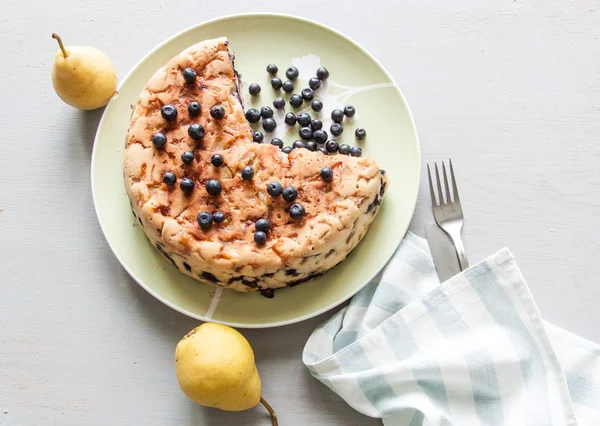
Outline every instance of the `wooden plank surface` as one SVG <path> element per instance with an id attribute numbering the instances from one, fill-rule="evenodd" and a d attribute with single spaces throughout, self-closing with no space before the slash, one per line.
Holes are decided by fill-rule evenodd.
<path id="1" fill-rule="evenodd" d="M 58 31 L 69 44 L 91 45 L 102 49 L 113 61 L 121 79 L 143 55 L 167 37 L 193 24 L 225 14 L 266 11 L 295 14 L 323 22 L 355 39 L 380 59 L 397 81 L 411 105 L 419 131 L 424 162 L 454 158 L 466 215 L 465 240 L 472 264 L 506 245 L 513 251 L 546 320 L 600 342 L 600 263 L 598 255 L 600 196 L 600 3 L 591 0 L 563 1 L 486 0 L 482 1 L 390 0 L 375 2 L 349 0 L 276 3 L 264 0 L 220 2 L 134 0 L 126 2 L 59 0 L 52 2 L 6 0 L 0 7 L 0 49 L 3 61 L 0 70 L 0 183 L 0 425 L 269 425 L 267 415 L 260 407 L 244 413 L 225 413 L 193 405 L 179 391 L 174 373 L 173 353 L 177 340 L 197 323 L 165 307 L 139 288 L 119 265 L 106 244 L 95 217 L 89 182 L 92 141 L 101 112 L 81 113 L 61 103 L 52 90 L 50 71 L 56 46 L 49 34 Z M 283 425 L 375 425 L 381 422 L 361 416 L 308 374 L 299 357 L 307 337 L 328 314 L 303 323 L 277 329 L 244 331 L 256 351 L 266 397 L 277 410 Z M 424 180 L 411 230 L 420 235 L 432 219 Z"/>

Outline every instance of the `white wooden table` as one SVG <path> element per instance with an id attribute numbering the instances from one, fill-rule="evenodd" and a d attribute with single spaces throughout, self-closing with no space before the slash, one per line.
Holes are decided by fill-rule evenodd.
<path id="1" fill-rule="evenodd" d="M 174 372 L 173 351 L 181 336 L 198 323 L 165 307 L 142 290 L 120 266 L 104 240 L 94 213 L 89 180 L 92 142 L 102 111 L 82 113 L 62 104 L 52 90 L 50 71 L 56 44 L 49 34 L 59 32 L 67 44 L 87 44 L 100 48 L 111 57 L 121 78 L 143 55 L 168 36 L 211 17 L 242 12 L 275 11 L 316 19 L 354 38 L 379 58 L 393 75 L 409 101 L 418 126 L 424 162 L 454 158 L 466 215 L 465 240 L 471 263 L 480 260 L 506 245 L 513 251 L 545 318 L 588 338 L 600 341 L 600 261 L 598 253 L 600 202 L 600 4 L 595 0 L 560 1 L 488 0 L 483 1 L 393 0 L 374 2 L 352 0 L 295 2 L 296 6 L 263 0 L 222 2 L 135 0 L 123 2 L 59 0 L 51 2 L 4 0 L 0 7 L 0 96 L 0 364 L 0 425 L 270 425 L 261 407 L 242 413 L 225 413 L 193 405 L 179 391 Z M 309 375 L 299 359 L 306 338 L 328 314 L 303 323 L 276 329 L 244 331 L 256 351 L 266 397 L 279 413 L 282 425 L 376 425 L 380 421 L 362 417 Z M 422 236 L 424 225 L 432 221 L 425 179 L 411 229 Z"/>

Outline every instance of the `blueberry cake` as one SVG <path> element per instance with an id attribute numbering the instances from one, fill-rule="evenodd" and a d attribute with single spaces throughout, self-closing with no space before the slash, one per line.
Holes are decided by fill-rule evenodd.
<path id="1" fill-rule="evenodd" d="M 204 282 L 241 291 L 258 291 L 271 298 L 274 289 L 296 285 L 322 274 L 342 261 L 364 236 L 378 211 L 388 184 L 388 176 L 371 158 L 324 154 L 327 150 L 285 149 L 273 144 L 253 142 L 253 131 L 244 113 L 239 83 L 227 39 L 220 38 L 197 43 L 173 58 L 152 77 L 133 108 L 126 139 L 124 166 L 125 187 L 132 204 L 132 209 L 152 244 L 181 272 Z"/>

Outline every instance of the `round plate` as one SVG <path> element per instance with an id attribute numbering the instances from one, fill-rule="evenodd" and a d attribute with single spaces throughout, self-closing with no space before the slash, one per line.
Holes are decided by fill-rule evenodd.
<path id="1" fill-rule="evenodd" d="M 118 90 L 119 95 L 107 106 L 97 131 L 92 159 L 92 190 L 99 222 L 110 246 L 125 269 L 144 288 L 163 303 L 191 317 L 241 327 L 270 327 L 288 324 L 313 317 L 342 303 L 366 285 L 389 260 L 407 230 L 417 198 L 420 170 L 420 156 L 417 133 L 407 103 L 392 78 L 378 61 L 356 43 L 339 33 L 322 25 L 295 17 L 269 14 L 245 14 L 216 19 L 186 30 L 169 39 L 145 56 L 123 80 Z M 367 129 L 368 137 L 360 143 L 365 155 L 373 157 L 389 174 L 391 184 L 378 215 L 364 239 L 342 263 L 321 277 L 295 287 L 276 291 L 274 299 L 268 299 L 256 293 L 240 293 L 232 290 L 218 289 L 190 278 L 176 270 L 149 242 L 131 212 L 130 203 L 125 191 L 122 172 L 124 144 L 131 108 L 154 72 L 182 50 L 200 41 L 226 35 L 236 56 L 235 67 L 242 75 L 246 107 L 272 104 L 277 95 L 270 85 L 270 79 L 265 70 L 267 64 L 274 63 L 280 67 L 279 76 L 285 79 L 285 68 L 294 63 L 300 70 L 301 76 L 296 85 L 296 93 L 307 86 L 307 81 L 321 64 L 330 71 L 330 78 L 317 93 L 326 102 L 321 117 L 328 129 L 327 119 L 333 106 L 353 104 L 358 112 L 353 120 L 345 120 L 340 143 L 357 144 L 353 132 L 358 126 Z M 260 96 L 250 98 L 246 88 L 253 81 L 263 86 Z M 285 135 L 286 146 L 298 137 L 294 131 Z"/>

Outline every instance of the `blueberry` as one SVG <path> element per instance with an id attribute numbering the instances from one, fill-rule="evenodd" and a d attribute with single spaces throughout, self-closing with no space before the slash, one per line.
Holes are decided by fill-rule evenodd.
<path id="1" fill-rule="evenodd" d="M 193 181 L 189 178 L 186 177 L 181 180 L 180 185 L 180 189 L 185 193 L 191 193 L 194 189 L 195 186 Z"/>
<path id="2" fill-rule="evenodd" d="M 197 76 L 195 71 L 191 68 L 188 67 L 183 70 L 183 77 L 186 82 L 186 83 L 191 84 L 195 82 Z"/>
<path id="3" fill-rule="evenodd" d="M 268 118 L 264 119 L 262 124 L 263 128 L 266 132 L 272 132 L 276 129 L 277 125 L 277 122 L 272 118 Z"/>
<path id="4" fill-rule="evenodd" d="M 210 112 L 211 117 L 217 120 L 219 120 L 223 119 L 225 115 L 225 111 L 223 107 L 219 105 L 211 107 Z"/>
<path id="5" fill-rule="evenodd" d="M 321 100 L 315 99 L 317 100 L 313 100 L 311 104 L 311 109 L 312 107 L 313 111 L 318 112 L 322 110 L 323 108 L 323 103 Z"/>
<path id="6" fill-rule="evenodd" d="M 299 95 L 297 94 L 295 94 L 290 97 L 289 103 L 295 108 L 302 106 L 303 102 L 303 98 Z"/>
<path id="7" fill-rule="evenodd" d="M 357 130 L 356 128 L 355 135 L 356 139 L 360 140 L 364 140 L 366 137 L 366 130 L 362 128 L 358 128 Z"/>
<path id="8" fill-rule="evenodd" d="M 163 174 L 163 181 L 166 185 L 171 186 L 175 185 L 177 179 L 175 174 L 171 172 L 167 172 Z"/>
<path id="9" fill-rule="evenodd" d="M 293 92 L 294 88 L 294 84 L 291 81 L 287 80 L 289 81 L 285 81 L 282 85 L 284 92 L 289 93 Z"/>
<path id="10" fill-rule="evenodd" d="M 350 155 L 354 157 L 361 157 L 362 155 L 362 150 L 361 148 L 357 146 L 353 146 L 350 150 Z"/>
<path id="11" fill-rule="evenodd" d="M 253 141 L 259 143 L 260 143 L 263 141 L 264 137 L 263 133 L 259 131 L 255 131 L 254 133 L 253 131 Z"/>
<path id="12" fill-rule="evenodd" d="M 292 126 L 296 124 L 297 118 L 296 120 L 296 116 L 293 112 L 290 112 L 286 113 L 284 121 L 287 125 Z"/>
<path id="13" fill-rule="evenodd" d="M 296 188 L 292 186 L 287 186 L 289 187 L 284 188 L 282 192 L 282 198 L 287 202 L 292 202 L 297 199 L 298 193 L 298 192 Z"/>
<path id="14" fill-rule="evenodd" d="M 321 80 L 315 77 L 311 77 L 309 81 L 309 87 L 314 90 L 316 90 L 320 88 L 321 84 Z"/>
<path id="15" fill-rule="evenodd" d="M 252 166 L 245 166 L 241 171 L 241 173 L 242 179 L 246 180 L 250 180 L 253 178 L 254 174 L 254 170 Z"/>
<path id="16" fill-rule="evenodd" d="M 334 122 L 337 123 L 341 123 L 343 120 L 344 116 L 344 112 L 340 109 L 334 109 L 331 113 L 331 117 Z"/>
<path id="17" fill-rule="evenodd" d="M 295 80 L 297 79 L 299 75 L 299 71 L 296 67 L 292 66 L 286 70 L 286 77 L 291 80 Z"/>
<path id="18" fill-rule="evenodd" d="M 278 71 L 278 67 L 274 64 L 269 64 L 266 68 L 267 72 L 272 75 L 276 75 Z"/>
<path id="19" fill-rule="evenodd" d="M 310 126 L 313 131 L 320 130 L 323 128 L 323 124 L 321 120 L 317 119 L 313 119 L 310 123 Z"/>
<path id="20" fill-rule="evenodd" d="M 268 106 L 263 106 L 261 109 L 260 114 L 262 118 L 272 118 L 273 116 L 273 110 Z"/>
<path id="21" fill-rule="evenodd" d="M 292 147 L 293 149 L 306 148 L 306 144 L 302 141 L 300 140 L 296 140 L 292 145 Z"/>
<path id="22" fill-rule="evenodd" d="M 156 133 L 152 136 L 152 142 L 155 148 L 160 149 L 164 148 L 167 142 L 167 138 L 166 137 L 163 133 L 160 132 Z"/>
<path id="23" fill-rule="evenodd" d="M 286 154 L 292 153 L 290 152 L 294 149 L 292 147 L 288 146 L 287 146 L 283 148 L 282 149 L 281 151 Z"/>
<path id="24" fill-rule="evenodd" d="M 199 224 L 202 229 L 206 229 L 210 228 L 213 222 L 213 215 L 209 212 L 202 212 L 198 214 L 197 219 L 197 220 Z"/>
<path id="25" fill-rule="evenodd" d="M 267 237 L 266 233 L 261 231 L 257 231 L 259 232 L 255 232 L 254 236 L 254 240 L 258 245 L 262 245 L 266 243 Z"/>
<path id="26" fill-rule="evenodd" d="M 199 115 L 201 111 L 201 107 L 199 103 L 194 101 L 194 102 L 189 103 L 188 108 L 188 112 L 190 116 L 197 116 Z"/>
<path id="27" fill-rule="evenodd" d="M 260 113 L 257 109 L 253 108 L 248 109 L 245 114 L 247 120 L 251 123 L 257 123 L 260 119 Z"/>
<path id="28" fill-rule="evenodd" d="M 341 135 L 343 132 L 343 127 L 341 124 L 337 123 L 333 123 L 330 128 L 332 135 L 337 136 Z"/>
<path id="29" fill-rule="evenodd" d="M 211 164 L 215 167 L 220 167 L 224 164 L 224 160 L 221 154 L 213 154 L 211 158 Z"/>
<path id="30" fill-rule="evenodd" d="M 274 296 L 274 289 L 270 288 L 264 288 L 259 290 L 260 295 L 267 298 L 272 299 Z"/>
<path id="31" fill-rule="evenodd" d="M 198 124 L 193 124 L 188 127 L 188 134 L 192 139 L 197 141 L 203 139 L 205 135 L 205 131 L 202 125 Z"/>
<path id="32" fill-rule="evenodd" d="M 326 166 L 327 167 L 323 167 L 320 171 L 320 175 L 323 180 L 327 182 L 331 182 L 333 179 L 333 172 L 331 168 Z"/>
<path id="33" fill-rule="evenodd" d="M 300 204 L 292 204 L 294 205 L 290 206 L 289 213 L 292 218 L 296 220 L 301 219 L 305 214 L 305 208 Z"/>
<path id="34" fill-rule="evenodd" d="M 304 127 L 309 126 L 311 122 L 311 117 L 309 114 L 305 113 L 302 113 L 297 116 L 297 120 L 300 125 Z"/>
<path id="35" fill-rule="evenodd" d="M 195 156 L 193 152 L 191 151 L 187 151 L 183 153 L 181 157 L 182 161 L 186 164 L 191 164 L 195 158 Z"/>
<path id="36" fill-rule="evenodd" d="M 282 109 L 284 108 L 286 103 L 283 97 L 277 97 L 273 102 L 273 106 L 277 109 Z"/>
<path id="37" fill-rule="evenodd" d="M 348 117 L 352 117 L 355 115 L 356 111 L 354 106 L 352 105 L 348 105 L 344 107 L 344 114 Z"/>
<path id="38" fill-rule="evenodd" d="M 172 105 L 170 104 L 166 104 L 168 105 L 164 105 L 161 109 L 161 113 L 162 117 L 168 121 L 172 121 L 176 120 L 178 113 L 177 109 Z"/>
<path id="39" fill-rule="evenodd" d="M 225 217 L 224 213 L 220 211 L 216 211 L 213 215 L 213 219 L 215 223 L 221 223 L 224 221 Z"/>
<path id="40" fill-rule="evenodd" d="M 275 182 L 270 182 L 267 186 L 267 191 L 269 195 L 273 197 L 277 197 L 281 195 L 283 190 L 281 183 L 274 181 Z"/>
<path id="41" fill-rule="evenodd" d="M 333 153 L 337 152 L 339 149 L 339 145 L 337 141 L 332 139 L 326 142 L 325 147 L 326 148 L 328 152 Z"/>
<path id="42" fill-rule="evenodd" d="M 306 140 L 310 140 L 312 138 L 313 134 L 313 132 L 311 128 L 309 127 L 301 127 L 299 131 L 299 135 L 302 139 Z"/>
<path id="43" fill-rule="evenodd" d="M 319 80 L 324 81 L 328 79 L 329 77 L 329 73 L 327 69 L 323 67 L 317 68 L 316 75 Z"/>
<path id="44" fill-rule="evenodd" d="M 272 138 L 270 142 L 271 144 L 277 146 L 280 150 L 283 146 L 283 141 L 281 139 L 277 138 Z"/>
<path id="45" fill-rule="evenodd" d="M 255 96 L 256 96 L 260 93 L 261 89 L 260 85 L 256 84 L 257 83 L 253 83 L 249 85 L 249 91 L 250 95 Z"/>
<path id="46" fill-rule="evenodd" d="M 328 138 L 328 133 L 323 130 L 318 130 L 313 132 L 313 137 L 316 143 L 321 144 L 325 143 L 326 142 Z"/>
<path id="47" fill-rule="evenodd" d="M 312 89 L 308 88 L 304 88 L 301 92 L 301 95 L 303 99 L 309 101 L 313 100 L 314 95 L 314 91 Z"/>
<path id="48" fill-rule="evenodd" d="M 328 155 L 328 153 L 327 149 L 323 146 L 322 146 L 318 148 L 318 151 L 324 153 L 322 154 Z"/>
<path id="49" fill-rule="evenodd" d="M 222 190 L 222 186 L 219 180 L 215 179 L 211 179 L 209 180 L 208 180 L 205 186 L 207 191 L 209 195 L 216 196 L 220 194 Z"/>
<path id="50" fill-rule="evenodd" d="M 308 141 L 306 144 L 306 148 L 310 151 L 315 152 L 317 149 L 317 143 L 314 141 Z"/>
<path id="51" fill-rule="evenodd" d="M 269 220 L 263 218 L 256 220 L 255 227 L 256 231 L 268 232 L 271 226 Z"/>
<path id="52" fill-rule="evenodd" d="M 348 155 L 350 152 L 351 148 L 350 146 L 346 144 L 343 144 L 339 146 L 339 154 L 346 155 Z"/>
<path id="53" fill-rule="evenodd" d="M 271 85 L 274 90 L 278 90 L 282 88 L 283 84 L 281 79 L 276 77 L 272 79 L 271 80 Z M 292 89 L 293 91 L 293 88 Z"/>

